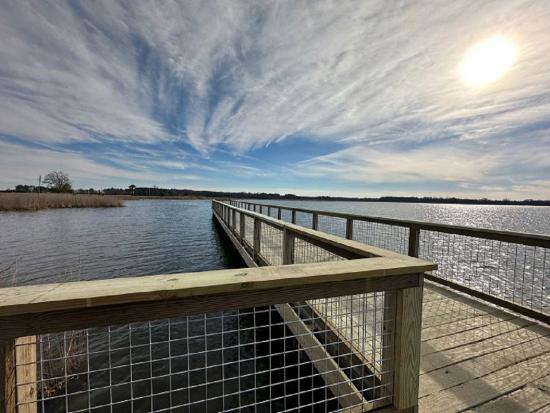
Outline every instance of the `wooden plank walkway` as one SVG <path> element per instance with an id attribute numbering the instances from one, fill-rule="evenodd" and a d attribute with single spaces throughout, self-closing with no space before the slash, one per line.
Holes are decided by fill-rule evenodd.
<path id="1" fill-rule="evenodd" d="M 515 413 L 526 412 L 550 412 L 550 328 L 500 309 L 433 283 L 426 282 L 424 291 L 419 406 L 419 413 L 442 412 L 446 413 L 457 412 L 479 413 L 484 412 Z M 275 264 L 281 264 L 282 238 L 274 235 L 261 239 L 261 253 L 266 260 Z M 313 258 L 317 261 L 339 259 L 329 253 L 305 251 L 296 255 L 296 262 L 308 262 Z M 246 221 L 246 234 L 252 234 L 252 220 Z M 344 333 L 351 337 L 358 335 L 344 329 Z"/>
<path id="2" fill-rule="evenodd" d="M 550 328 L 503 311 L 431 283 L 426 283 L 424 297 L 419 412 L 500 412 L 504 413 L 533 412 L 550 412 Z"/>

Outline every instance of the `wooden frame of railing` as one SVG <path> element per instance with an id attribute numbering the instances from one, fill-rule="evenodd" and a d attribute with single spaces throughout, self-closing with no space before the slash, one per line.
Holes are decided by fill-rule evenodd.
<path id="1" fill-rule="evenodd" d="M 291 223 L 296 223 L 296 212 L 312 214 L 312 228 L 317 228 L 318 216 L 341 218 L 346 220 L 346 226 L 345 235 L 347 239 L 353 239 L 353 221 L 361 221 L 401 227 L 408 229 L 408 255 L 412 257 L 418 257 L 420 236 L 421 230 L 466 236 L 487 240 L 499 241 L 534 247 L 550 249 L 550 236 L 508 231 L 502 231 L 444 224 L 369 216 L 303 208 L 296 208 L 282 205 L 264 204 L 238 200 L 229 200 L 231 204 L 247 210 L 263 212 L 264 208 L 277 210 L 277 214 L 280 218 L 283 211 L 291 211 Z M 550 325 L 550 315 L 546 313 L 529 308 L 499 297 L 469 287 L 456 282 L 429 274 L 425 274 L 426 279 L 446 286 L 491 303 L 543 322 Z"/>
<path id="2" fill-rule="evenodd" d="M 261 235 L 260 230 L 262 224 L 281 230 L 283 234 L 282 257 L 283 264 L 294 264 L 294 240 L 298 237 L 325 250 L 349 259 L 353 262 L 369 262 L 374 266 L 376 262 L 387 268 L 387 274 L 392 280 L 388 278 L 385 291 L 396 290 L 395 298 L 389 301 L 387 310 L 395 316 L 394 335 L 394 353 L 393 357 L 394 373 L 392 388 L 394 392 L 393 407 L 398 410 L 413 408 L 417 405 L 418 393 L 418 377 L 420 357 L 420 333 L 422 313 L 422 283 L 423 275 L 419 272 L 418 284 L 406 286 L 402 283 L 417 282 L 409 277 L 405 278 L 401 275 L 396 277 L 390 276 L 389 262 L 402 263 L 416 267 L 415 272 L 419 265 L 434 270 L 437 266 L 422 260 L 375 247 L 285 222 L 233 205 L 233 201 L 212 201 L 214 213 L 237 249 L 242 249 L 241 254 L 249 266 L 269 265 L 269 261 L 260 254 Z M 245 217 L 253 218 L 253 231 L 252 244 L 247 241 L 244 233 Z M 236 218 L 239 214 L 238 227 Z"/>
<path id="3" fill-rule="evenodd" d="M 0 412 L 15 413 L 21 396 L 17 387 L 21 380 L 15 357 L 16 339 L 41 334 L 198 314 L 328 297 L 353 294 L 397 289 L 395 330 L 394 407 L 399 410 L 413 408 L 417 404 L 422 290 L 422 273 L 436 267 L 431 263 L 340 239 L 298 227 L 287 226 L 288 234 L 294 233 L 353 256 L 353 260 L 307 264 L 298 264 L 247 269 L 237 269 L 181 274 L 174 274 L 25 286 L 0 289 Z M 228 221 L 237 213 L 225 207 L 222 212 Z M 260 219 L 260 214 L 254 214 L 255 218 Z"/>

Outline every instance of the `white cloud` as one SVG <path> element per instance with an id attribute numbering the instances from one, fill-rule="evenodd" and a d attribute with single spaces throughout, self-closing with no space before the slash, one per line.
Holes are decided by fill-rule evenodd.
<path id="1" fill-rule="evenodd" d="M 144 1 L 123 3 L 112 0 L 88 2 L 25 0 L 3 3 L 0 18 L 0 134 L 46 143 L 123 141 L 145 143 L 185 141 L 205 156 L 222 147 L 240 153 L 297 135 L 321 141 L 341 141 L 348 149 L 299 165 L 302 173 L 323 175 L 343 168 L 360 180 L 366 177 L 382 182 L 421 180 L 468 182 L 486 177 L 509 155 L 497 142 L 537 123 L 548 134 L 550 110 L 550 35 L 548 28 L 550 9 L 545 0 L 410 2 L 389 5 L 384 0 L 331 2 L 321 1 L 258 2 Z M 516 42 L 519 58 L 508 74 L 491 86 L 475 90 L 461 83 L 458 71 L 461 59 L 471 45 L 496 34 Z M 420 149 L 422 145 L 449 139 L 476 142 L 456 153 L 437 149 Z M 182 169 L 194 162 L 161 155 L 152 163 L 165 168 Z M 541 170 L 522 177 L 543 179 Z M 384 150 L 367 147 L 373 143 L 390 146 Z M 244 166 L 241 174 L 259 174 Z M 417 145 L 417 151 L 397 149 Z M 547 141 L 539 152 L 550 151 Z"/>

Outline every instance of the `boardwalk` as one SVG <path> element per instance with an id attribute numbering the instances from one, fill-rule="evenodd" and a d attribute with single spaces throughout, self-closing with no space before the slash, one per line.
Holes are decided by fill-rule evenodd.
<path id="1" fill-rule="evenodd" d="M 504 412 L 550 412 L 550 328 L 427 281 L 424 290 L 419 406 L 419 412 Z M 263 231 L 261 249 L 262 256 L 271 264 L 280 265 L 282 238 Z M 316 251 L 314 259 L 318 261 L 342 259 L 327 252 Z M 310 262 L 313 254 L 304 251 L 296 256 L 296 262 Z M 246 220 L 246 234 L 252 242 L 252 220 Z"/>

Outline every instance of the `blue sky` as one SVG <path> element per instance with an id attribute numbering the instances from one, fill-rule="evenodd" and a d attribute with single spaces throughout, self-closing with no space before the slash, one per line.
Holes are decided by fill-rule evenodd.
<path id="1" fill-rule="evenodd" d="M 0 0 L 0 188 L 35 182 L 38 175 L 60 169 L 69 173 L 76 187 L 100 187 L 137 185 L 220 190 L 270 191 L 308 195 L 321 194 L 368 196 L 391 195 L 418 195 L 508 198 L 550 198 L 550 9 L 546 1 L 456 1 L 452 2 L 384 1 L 150 1 L 54 1 Z M 495 36 L 511 40 L 518 50 L 513 66 L 497 81 L 480 87 L 465 84 L 458 72 L 465 55 L 474 44 Z"/>

